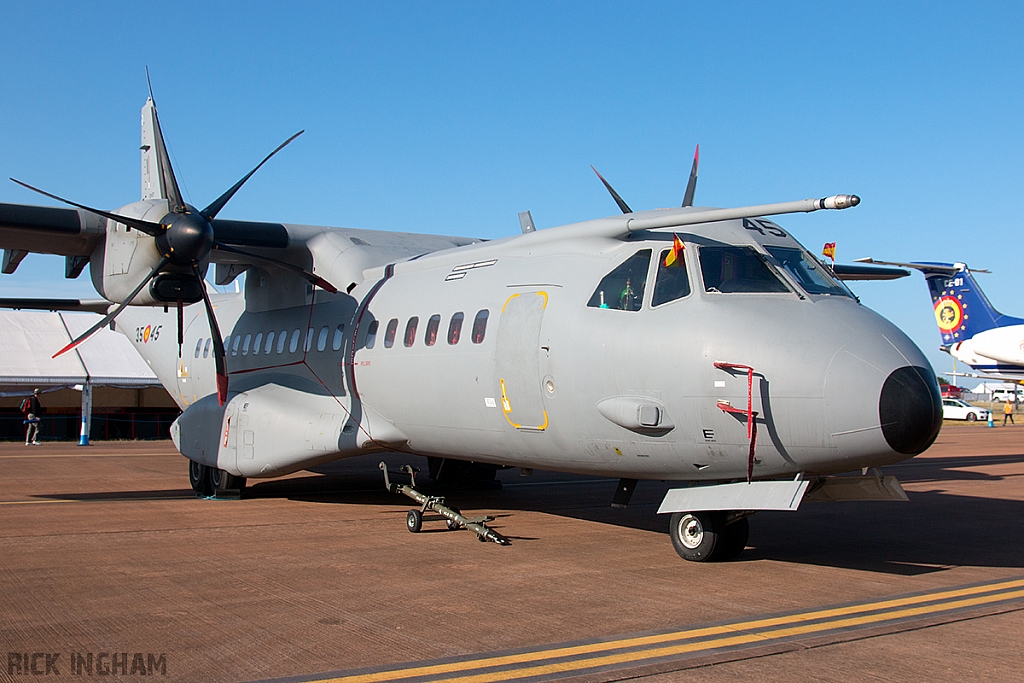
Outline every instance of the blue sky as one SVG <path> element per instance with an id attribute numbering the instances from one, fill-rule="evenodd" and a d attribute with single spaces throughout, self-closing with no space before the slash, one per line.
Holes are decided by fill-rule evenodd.
<path id="1" fill-rule="evenodd" d="M 0 31 L 0 177 L 12 176 L 87 204 L 113 209 L 137 199 L 139 191 L 139 111 L 147 95 L 144 68 L 149 65 L 166 139 L 187 201 L 205 206 L 290 134 L 305 127 L 306 133 L 259 172 L 222 212 L 221 217 L 495 237 L 518 232 L 517 212 L 530 209 L 539 228 L 613 214 L 617 209 L 587 166 L 594 163 L 635 209 L 679 205 L 695 143 L 702 145 L 697 205 L 738 206 L 854 192 L 864 199 L 857 209 L 779 218 L 813 252 L 836 240 L 839 262 L 865 256 L 898 260 L 958 260 L 994 271 L 980 282 L 995 305 L 1008 314 L 1024 315 L 1018 257 L 1024 237 L 1015 217 L 1024 180 L 1022 16 L 1019 4 L 907 3 L 462 3 L 190 3 L 52 3 L 5 1 Z M 923 348 L 939 372 L 953 369 L 942 352 L 923 278 L 917 274 L 898 282 L 854 284 L 864 303 L 897 323 Z M 66 282 L 60 258 L 31 255 L 14 276 L 0 276 L 0 295 L 95 296 L 86 277 Z M 6 180 L 0 184 L 0 202 L 47 203 Z"/>

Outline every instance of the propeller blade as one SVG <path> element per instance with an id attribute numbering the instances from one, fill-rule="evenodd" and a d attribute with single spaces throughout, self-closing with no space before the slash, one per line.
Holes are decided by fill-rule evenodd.
<path id="1" fill-rule="evenodd" d="M 114 221 L 134 228 L 148 235 L 153 236 L 160 234 L 165 230 L 164 226 L 160 224 L 133 218 L 126 217 L 92 208 L 57 196 L 27 184 L 14 178 L 9 178 L 14 182 L 26 188 L 60 202 L 85 210 Z"/>
<path id="2" fill-rule="evenodd" d="M 178 358 L 181 359 L 183 342 L 183 301 L 181 297 L 178 297 L 176 302 L 177 310 L 177 330 L 178 352 Z"/>
<path id="3" fill-rule="evenodd" d="M 259 255 L 233 247 L 227 245 L 220 242 L 215 242 L 213 246 L 213 250 L 219 250 L 244 256 L 252 259 L 269 263 L 290 271 L 303 278 L 312 284 L 331 293 L 337 293 L 337 288 L 327 281 L 313 273 L 293 264 L 268 257 Z"/>
<path id="4" fill-rule="evenodd" d="M 689 207 L 693 206 L 694 197 L 698 174 L 699 150 L 699 144 L 696 146 L 694 158 L 688 182 L 681 207 Z"/>
<path id="5" fill-rule="evenodd" d="M 273 151 L 269 154 L 253 169 L 233 186 L 201 212 L 208 220 L 212 221 L 219 212 L 248 179 L 263 165 L 272 157 L 299 136 L 304 133 L 303 129 L 282 143 Z"/>
<path id="6" fill-rule="evenodd" d="M 622 213 L 627 214 L 632 213 L 632 211 L 629 207 L 613 188 L 597 170 L 591 165 L 592 169 L 611 195 L 622 212 Z"/>
<path id="7" fill-rule="evenodd" d="M 211 301 L 197 263 L 193 263 L 192 268 L 199 282 L 208 319 L 211 335 L 215 360 L 217 391 L 219 405 L 223 406 L 227 398 L 228 380 L 226 369 L 226 356 L 223 341 Z"/>
<path id="8" fill-rule="evenodd" d="M 115 309 L 88 330 L 52 356 L 52 358 L 56 358 L 79 345 L 100 329 L 111 322 L 138 294 L 169 261 L 165 256 L 151 272 Z"/>
<path id="9" fill-rule="evenodd" d="M 153 130 L 156 148 L 158 167 L 164 191 L 167 196 L 169 212 L 178 214 L 185 213 L 185 205 L 173 171 L 162 133 L 155 104 L 151 93 L 150 100 L 154 102 L 153 115 L 155 125 Z"/>

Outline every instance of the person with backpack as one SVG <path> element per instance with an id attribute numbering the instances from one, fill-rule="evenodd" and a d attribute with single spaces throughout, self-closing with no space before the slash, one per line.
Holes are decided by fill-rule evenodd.
<path id="1" fill-rule="evenodd" d="M 37 387 L 31 396 L 24 399 L 21 405 L 21 412 L 27 416 L 23 423 L 27 424 L 25 445 L 40 445 L 38 441 L 38 429 L 42 408 L 38 397 L 40 392 Z"/>

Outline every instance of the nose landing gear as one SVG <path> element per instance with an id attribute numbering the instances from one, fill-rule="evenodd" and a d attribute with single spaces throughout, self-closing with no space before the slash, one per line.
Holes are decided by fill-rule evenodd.
<path id="1" fill-rule="evenodd" d="M 702 511 L 698 512 L 677 512 L 671 515 L 670 526 L 670 536 L 674 549 L 684 559 L 697 562 L 710 561 L 724 561 L 733 559 L 739 555 L 745 547 L 749 533 L 748 515 L 743 513 L 729 513 L 718 511 Z"/>

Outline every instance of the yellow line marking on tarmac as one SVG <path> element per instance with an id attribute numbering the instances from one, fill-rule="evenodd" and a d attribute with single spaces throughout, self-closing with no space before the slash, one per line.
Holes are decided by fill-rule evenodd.
<path id="1" fill-rule="evenodd" d="M 511 666 L 571 656 L 600 654 L 609 651 L 714 636 L 722 637 L 643 650 L 455 677 L 434 679 L 436 683 L 484 683 L 588 669 L 758 642 L 769 642 L 790 637 L 944 612 L 1024 597 L 1024 578 L 1009 581 L 834 608 L 695 629 L 507 655 L 315 680 L 319 683 L 375 683 L 418 677 L 443 675 L 499 666 Z M 780 628 L 775 627 L 823 619 L 828 621 Z M 743 631 L 755 631 L 747 634 L 736 634 Z M 868 612 L 877 613 L 852 616 Z"/>

